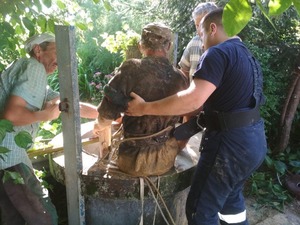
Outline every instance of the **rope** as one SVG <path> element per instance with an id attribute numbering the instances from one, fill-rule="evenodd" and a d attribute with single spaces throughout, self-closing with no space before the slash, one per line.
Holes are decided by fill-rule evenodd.
<path id="1" fill-rule="evenodd" d="M 163 212 L 161 207 L 158 202 L 158 200 L 155 196 L 153 189 L 156 191 L 159 198 L 163 205 L 166 210 L 168 216 L 170 220 L 172 225 L 176 225 L 172 216 L 168 208 L 159 191 L 150 179 L 149 177 L 144 177 L 144 178 L 147 183 L 150 190 L 155 201 L 157 205 L 159 210 L 160 210 L 162 216 L 167 224 L 170 225 L 170 224 L 167 220 L 164 213 Z"/>
<path id="2" fill-rule="evenodd" d="M 139 225 L 143 225 L 143 221 L 144 205 L 144 178 L 140 177 L 139 180 L 140 178 L 140 190 L 141 206 L 141 217 Z"/>
<path id="3" fill-rule="evenodd" d="M 157 212 L 157 205 L 156 203 L 154 214 L 153 225 L 155 225 L 155 221 Z M 157 181 L 158 191 L 160 187 L 160 178 L 158 175 L 157 180 Z M 158 198 L 158 195 L 155 197 Z"/>
<path id="4" fill-rule="evenodd" d="M 169 126 L 162 130 L 153 134 L 145 136 L 139 137 L 134 137 L 126 138 L 122 139 L 123 133 L 123 123 L 118 130 L 112 135 L 111 145 L 110 147 L 111 151 L 104 156 L 100 161 L 104 159 L 109 155 L 108 163 L 109 163 L 118 149 L 120 144 L 127 141 L 140 140 L 141 140 L 157 136 L 165 132 L 172 130 L 174 128 L 171 126 Z"/>
<path id="5" fill-rule="evenodd" d="M 158 187 L 157 189 L 154 183 L 153 183 L 149 177 L 139 177 L 128 174 L 118 170 L 114 170 L 114 173 L 116 173 L 134 178 L 139 178 L 140 180 L 140 196 L 142 204 L 142 210 L 141 217 L 139 225 L 143 225 L 143 221 L 144 203 L 144 182 L 145 180 L 147 184 L 154 200 L 155 200 L 157 208 L 158 208 L 161 213 L 162 216 L 167 225 L 177 225 L 176 224 L 163 198 L 160 193 Z M 171 221 L 171 224 L 168 221 L 165 214 L 162 209 L 161 205 L 159 203 L 159 199 L 162 203 L 163 208 L 164 207 L 166 211 L 170 221 Z M 156 196 L 154 192 L 154 190 L 157 194 Z M 155 211 L 155 216 L 156 214 L 156 209 Z M 160 182 L 159 179 L 158 182 Z"/>
<path id="6" fill-rule="evenodd" d="M 139 225 L 143 225 L 144 202 L 144 182 L 145 180 L 153 197 L 156 203 L 155 213 L 153 222 L 155 222 L 156 210 L 158 208 L 163 218 L 167 224 L 167 225 L 176 225 L 168 208 L 159 191 L 159 188 L 160 180 L 158 176 L 158 189 L 156 186 L 151 180 L 150 178 L 145 176 L 146 177 L 139 177 L 140 181 L 140 196 L 142 204 L 142 210 L 141 217 Z M 123 135 L 123 125 L 121 125 L 119 129 L 112 135 L 111 150 L 111 151 L 104 156 L 100 161 L 107 157 L 108 155 L 108 165 L 109 165 L 114 155 L 118 149 L 120 144 L 127 141 L 138 140 L 146 139 L 149 138 L 157 136 L 167 131 L 173 130 L 173 126 L 169 126 L 162 130 L 156 133 L 149 135 L 141 137 L 134 137 L 121 139 Z M 162 202 L 163 207 L 164 207 L 171 222 L 171 224 L 168 221 L 165 214 L 162 209 L 160 205 L 158 199 Z M 137 178 L 136 177 L 121 171 L 115 170 L 114 172 L 128 176 Z M 107 169 L 107 176 L 108 174 L 108 167 Z M 155 194 L 154 192 L 156 192 L 156 196 Z"/>
<path id="7" fill-rule="evenodd" d="M 120 143 L 133 140 L 141 140 L 157 136 L 167 131 L 169 131 L 173 129 L 173 127 L 171 126 L 169 126 L 164 129 L 156 133 L 149 135 L 140 137 L 136 137 L 126 138 L 120 141 Z"/>

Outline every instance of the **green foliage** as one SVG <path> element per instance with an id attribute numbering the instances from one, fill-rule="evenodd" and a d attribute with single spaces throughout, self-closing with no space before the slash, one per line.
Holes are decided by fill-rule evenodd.
<path id="1" fill-rule="evenodd" d="M 273 23 L 269 16 L 268 17 L 268 12 L 264 5 L 263 4 L 261 0 L 257 0 L 256 3 L 256 4 L 260 10 L 261 12 L 273 27 L 276 31 L 276 28 Z"/>
<path id="2" fill-rule="evenodd" d="M 49 140 L 53 138 L 62 131 L 61 119 L 57 119 L 56 120 L 50 121 L 41 122 L 40 124 L 40 128 L 38 132 L 37 139 L 44 140 Z"/>
<path id="3" fill-rule="evenodd" d="M 111 78 L 111 74 L 105 74 L 100 72 L 96 72 L 92 75 L 83 73 L 79 75 L 79 80 L 80 98 L 84 101 L 86 101 L 91 102 L 95 104 L 99 104 L 101 101 L 103 97 L 103 88 L 108 82 Z"/>
<path id="4" fill-rule="evenodd" d="M 280 15 L 281 14 L 285 11 L 291 6 L 293 1 L 291 0 L 283 0 L 285 1 L 279 0 L 270 0 L 269 5 L 269 15 L 272 16 Z"/>
<path id="5" fill-rule="evenodd" d="M 31 135 L 26 131 L 21 131 L 17 133 L 14 138 L 15 143 L 20 147 L 25 149 L 28 150 L 28 149 L 32 144 L 33 143 Z"/>
<path id="6" fill-rule="evenodd" d="M 258 208 L 267 206 L 270 207 L 274 208 L 280 211 L 283 211 L 285 203 L 291 202 L 292 198 L 288 192 L 281 183 L 280 183 L 275 179 L 273 178 L 273 174 L 266 171 L 263 172 L 257 172 L 252 175 L 250 179 L 250 183 L 248 188 L 247 186 L 246 191 L 247 189 L 246 195 L 250 195 L 256 199 L 256 203 L 254 206 Z"/>
<path id="7" fill-rule="evenodd" d="M 7 170 L 4 170 L 4 174 L 2 180 L 3 183 L 11 180 L 16 184 L 24 184 L 24 180 L 22 176 L 21 177 L 20 173 L 16 172 L 12 172 Z"/>
<path id="8" fill-rule="evenodd" d="M 13 126 L 11 122 L 7 120 L 0 120 L 0 143 L 2 143 L 2 142 L 5 137 L 7 132 L 13 132 L 14 130 L 13 131 Z"/>
<path id="9" fill-rule="evenodd" d="M 50 184 L 46 181 L 47 173 L 45 170 L 38 170 L 34 169 L 34 172 L 36 176 L 39 180 L 40 182 L 42 187 L 45 188 L 52 190 L 53 190 L 53 185 Z"/>
<path id="10" fill-rule="evenodd" d="M 32 139 L 29 133 L 24 131 L 19 131 L 15 136 L 15 141 L 18 146 L 25 149 L 28 149 L 32 142 Z M 23 178 L 21 177 L 19 173 L 15 172 L 11 172 L 6 170 L 4 170 L 4 174 L 2 179 L 3 183 L 9 180 L 13 180 L 14 183 L 19 184 L 23 184 L 24 182 Z M 0 144 L 1 144 L 6 135 L 7 132 L 13 132 L 13 125 L 10 121 L 6 120 L 0 120 Z M 11 150 L 5 147 L 1 146 L 0 147 L 0 158 L 1 160 L 5 160 L 5 155 Z"/>
<path id="11" fill-rule="evenodd" d="M 299 55 L 299 31 L 295 28 L 299 26 L 299 22 L 290 19 L 294 13 L 292 9 L 273 22 L 277 27 L 276 32 L 268 21 L 261 18 L 259 13 L 249 24 L 241 34 L 242 38 L 244 39 L 251 50 L 259 60 L 262 66 L 264 77 L 264 92 L 266 96 L 266 104 L 261 108 L 261 112 L 266 124 L 266 133 L 268 140 L 268 144 L 270 148 L 270 154 L 266 157 L 265 164 L 268 167 L 262 171 L 254 174 L 250 180 L 251 186 L 251 195 L 256 197 L 257 201 L 257 207 L 262 206 L 270 206 L 279 210 L 283 209 L 285 203 L 290 201 L 291 197 L 280 180 L 290 173 L 300 174 L 299 163 L 299 157 L 298 148 L 289 148 L 286 152 L 273 156 L 271 150 L 276 147 L 279 128 L 278 130 L 282 106 L 284 102 L 287 89 L 291 79 L 291 73 L 297 62 Z M 293 142 L 297 143 L 300 137 L 291 139 L 291 145 L 294 146 Z"/>
<path id="12" fill-rule="evenodd" d="M 293 4 L 297 11 L 300 16 L 300 1 L 296 0 L 293 0 Z"/>
<path id="13" fill-rule="evenodd" d="M 242 0 L 231 0 L 225 5 L 224 9 L 223 18 L 223 24 L 225 28 L 226 32 L 229 36 L 233 36 L 239 33 L 247 24 L 251 18 L 252 16 L 252 9 L 248 1 Z M 233 20 L 235 25 L 236 26 L 232 26 Z"/>
<path id="14" fill-rule="evenodd" d="M 281 153 L 275 156 L 272 156 L 272 158 L 269 156 L 265 158 L 268 159 L 268 163 L 266 163 L 269 169 L 273 170 L 281 176 L 284 176 L 291 173 L 296 174 L 300 174 L 300 153 L 299 151 L 293 152 L 287 150 L 287 151 Z"/>
<path id="15" fill-rule="evenodd" d="M 24 131 L 19 131 L 15 136 L 15 141 L 18 146 L 25 149 L 28 149 L 29 145 L 32 143 L 32 139 L 29 133 Z M 4 169 L 4 174 L 1 182 L 5 182 L 12 179 L 15 184 L 24 184 L 24 180 L 18 172 L 13 172 L 5 170 Z M 0 144 L 1 144 L 6 135 L 7 132 L 13 132 L 13 125 L 10 121 L 6 120 L 0 120 Z M 7 147 L 0 146 L 0 156 L 1 160 L 5 160 L 5 155 L 10 151 Z"/>
<path id="16" fill-rule="evenodd" d="M 32 138 L 30 134 L 28 132 L 24 131 L 21 131 L 17 133 L 14 138 L 15 142 L 18 146 L 27 150 L 30 146 L 32 143 Z M 1 119 L 0 122 L 0 144 L 2 143 L 6 135 L 6 133 L 9 133 L 14 132 L 13 125 L 10 121 Z M 4 159 L 3 155 L 4 155 L 10 151 L 10 150 L 5 147 L 1 146 L 0 147 L 0 156 L 3 160 Z"/>
<path id="17" fill-rule="evenodd" d="M 129 46 L 137 46 L 140 39 L 140 34 L 139 34 L 134 31 L 129 29 L 128 25 L 127 25 L 123 27 L 124 31 L 118 31 L 113 35 L 109 35 L 106 33 L 102 34 L 102 36 L 105 40 L 102 44 L 101 46 L 104 47 L 113 53 L 117 53 L 120 52 L 124 61 L 126 58 L 126 50 L 127 52 Z"/>
<path id="18" fill-rule="evenodd" d="M 270 153 L 266 156 L 264 165 L 268 167 L 260 171 L 253 174 L 251 177 L 249 182 L 250 184 L 247 190 L 247 194 L 251 195 L 256 197 L 257 201 L 257 207 L 265 206 L 269 206 L 277 209 L 281 211 L 283 210 L 285 203 L 291 202 L 292 197 L 286 189 L 285 186 L 285 178 L 290 174 L 300 174 L 300 151 L 293 153 L 286 151 L 288 152 L 281 153 L 276 156 L 270 156 Z"/>
<path id="19" fill-rule="evenodd" d="M 8 148 L 1 146 L 0 147 L 0 159 L 3 160 L 6 158 L 4 157 L 10 150 Z"/>
<path id="20" fill-rule="evenodd" d="M 282 90 L 287 89 L 287 83 L 281 82 L 287 78 L 287 74 L 283 73 L 282 72 L 272 68 L 273 61 L 276 53 L 269 48 L 265 47 L 260 47 L 252 43 L 246 42 L 247 45 L 254 55 L 259 61 L 261 65 L 264 77 L 264 93 L 266 97 L 266 102 L 261 108 L 261 114 L 265 121 L 266 127 L 267 137 L 270 137 L 270 142 L 272 142 L 271 137 L 275 138 L 278 131 L 277 130 L 280 117 L 280 113 L 281 105 L 284 100 L 284 96 L 282 94 Z"/>
<path id="21" fill-rule="evenodd" d="M 228 35 L 233 36 L 239 33 L 248 23 L 252 17 L 252 10 L 248 0 L 229 0 L 229 2 L 225 5 L 224 9 L 223 20 L 224 28 Z M 261 11 L 265 17 L 275 29 L 275 27 L 271 19 L 272 16 L 277 16 L 287 11 L 290 6 L 294 5 L 294 6 L 300 16 L 300 5 L 299 0 L 270 0 L 268 6 L 268 10 L 265 9 L 263 5 L 261 0 L 257 0 L 256 3 L 257 6 Z M 236 26 L 232 26 L 233 23 Z"/>
<path id="22" fill-rule="evenodd" d="M 59 81 L 58 72 L 56 71 L 55 73 L 50 76 L 47 77 L 48 85 L 55 91 L 59 92 Z"/>
<path id="23" fill-rule="evenodd" d="M 43 5 L 46 4 L 49 6 L 52 1 L 50 0 L 41 2 L 37 0 L 27 0 L 23 1 L 2 1 L 0 9 L 0 37 L 1 41 L 0 48 L 0 71 L 4 69 L 6 65 L 7 65 L 14 60 L 20 56 L 18 55 L 25 56 L 25 51 L 23 48 L 23 42 L 30 36 L 31 36 L 37 32 L 54 32 L 54 24 L 60 22 L 57 18 L 52 15 L 48 15 L 42 12 Z M 34 5 L 36 7 L 31 7 Z"/>
<path id="24" fill-rule="evenodd" d="M 101 3 L 95 5 L 90 2 L 82 2 L 80 5 L 89 11 L 89 15 L 93 18 L 89 24 L 89 29 L 84 32 L 78 32 L 78 45 L 77 49 L 79 65 L 78 66 L 78 76 L 80 99 L 82 101 L 90 102 L 97 105 L 101 101 L 103 94 L 102 88 L 107 83 L 111 76 L 110 75 L 115 68 L 120 65 L 123 60 L 120 52 L 111 53 L 108 49 L 100 45 L 105 41 L 105 37 L 101 34 L 105 33 L 109 36 L 122 28 L 124 19 L 121 14 L 121 10 L 117 14 L 113 6 L 112 11 L 106 11 Z"/>
<path id="25" fill-rule="evenodd" d="M 32 144 L 33 143 L 31 135 L 28 132 L 24 131 L 19 131 L 15 136 L 14 140 L 15 142 L 18 146 L 27 150 Z M 17 172 L 13 172 L 6 170 L 4 170 L 4 174 L 2 180 L 2 182 L 6 182 L 11 180 L 16 184 L 24 184 L 24 180 L 22 176 Z M 0 120 L 0 136 L 1 134 L 0 140 L 0 144 L 1 144 L 7 132 L 13 132 L 13 125 L 10 121 L 6 120 Z M 10 151 L 7 147 L 0 146 L 0 156 L 1 160 L 5 160 L 5 153 L 6 155 Z M 49 187 L 45 181 L 41 182 L 45 187 Z M 51 130 L 53 130 L 53 127 L 49 128 L 49 126 L 47 127 Z"/>
<path id="26" fill-rule="evenodd" d="M 168 23 L 173 30 L 174 34 L 175 32 L 178 36 L 178 42 L 177 57 L 179 61 L 185 48 L 192 37 L 196 35 L 196 30 L 192 16 L 192 12 L 195 7 L 201 2 L 197 0 L 184 1 L 184 5 L 182 0 L 165 0 L 163 4 L 158 4 L 158 7 L 153 10 L 153 14 L 151 18 L 155 18 L 155 16 L 160 16 L 164 18 L 156 20 L 161 20 L 166 22 L 167 25 Z"/>
<path id="27" fill-rule="evenodd" d="M 296 18 L 297 15 L 293 7 L 275 20 L 273 22 L 277 29 L 275 30 L 266 18 L 262 15 L 261 11 L 254 11 L 255 15 L 246 27 L 240 34 L 240 36 L 247 45 L 257 59 L 259 60 L 263 70 L 264 80 L 264 92 L 266 96 L 266 104 L 261 109 L 262 115 L 266 123 L 266 132 L 268 139 L 268 143 L 271 149 L 273 149 L 277 143 L 277 139 L 278 135 L 281 112 L 292 77 L 291 76 L 293 70 L 297 63 L 300 56 L 300 33 L 297 27 L 299 27 L 299 21 L 291 18 Z"/>

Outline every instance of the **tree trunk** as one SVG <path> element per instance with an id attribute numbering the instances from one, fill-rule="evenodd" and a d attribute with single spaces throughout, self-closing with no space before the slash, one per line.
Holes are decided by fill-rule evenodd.
<path id="1" fill-rule="evenodd" d="M 292 74 L 294 78 L 289 89 L 288 95 L 283 109 L 280 122 L 279 133 L 279 141 L 278 146 L 273 153 L 274 154 L 279 153 L 284 151 L 288 145 L 289 141 L 292 124 L 299 103 L 300 97 L 300 66 L 298 66 L 294 71 Z"/>

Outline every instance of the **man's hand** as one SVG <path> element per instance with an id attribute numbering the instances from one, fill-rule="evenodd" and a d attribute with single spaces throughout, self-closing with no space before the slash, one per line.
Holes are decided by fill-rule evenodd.
<path id="1" fill-rule="evenodd" d="M 133 99 L 132 100 L 128 102 L 128 106 L 126 111 L 125 114 L 129 116 L 143 116 L 144 114 L 144 108 L 146 103 L 143 98 L 142 98 L 138 95 L 133 92 L 131 92 L 130 95 Z"/>
<path id="2" fill-rule="evenodd" d="M 43 121 L 50 121 L 58 118 L 61 112 L 60 111 L 58 105 L 59 101 L 55 103 L 54 103 L 50 101 L 45 104 L 45 108 L 40 112 L 44 112 L 45 119 L 44 117 Z"/>
<path id="3" fill-rule="evenodd" d="M 98 119 L 94 121 L 93 134 L 96 136 L 98 136 L 100 133 L 104 128 L 102 128 L 99 126 Z"/>
<path id="4" fill-rule="evenodd" d="M 97 118 L 94 122 L 93 134 L 97 136 L 99 136 L 103 130 L 104 131 L 107 127 L 111 126 L 112 120 L 106 119 L 102 117 L 99 114 L 98 120 Z"/>

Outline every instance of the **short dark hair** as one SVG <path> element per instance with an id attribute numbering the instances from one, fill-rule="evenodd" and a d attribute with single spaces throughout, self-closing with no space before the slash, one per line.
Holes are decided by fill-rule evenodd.
<path id="1" fill-rule="evenodd" d="M 223 10 L 222 8 L 218 8 L 218 9 L 212 11 L 207 14 L 203 17 L 201 26 L 203 26 L 204 30 L 208 30 L 211 23 L 214 23 L 218 25 L 223 25 L 222 22 Z"/>

